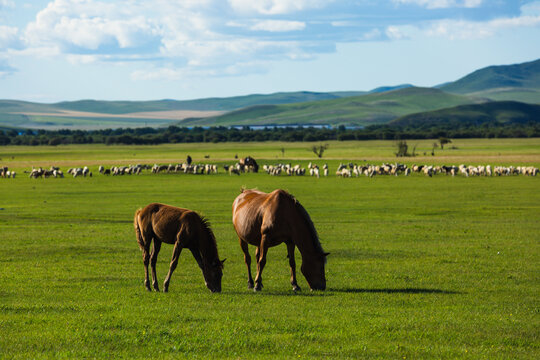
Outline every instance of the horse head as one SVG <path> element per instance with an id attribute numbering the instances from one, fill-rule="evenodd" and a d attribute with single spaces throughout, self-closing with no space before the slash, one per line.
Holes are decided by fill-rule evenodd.
<path id="1" fill-rule="evenodd" d="M 312 291 L 313 290 L 319 290 L 324 291 L 326 288 L 325 267 L 326 261 L 326 257 L 330 253 L 323 253 L 319 254 L 310 254 L 307 256 L 303 256 L 301 268 L 302 273 L 306 279 Z"/>
<path id="2" fill-rule="evenodd" d="M 205 263 L 203 269 L 203 273 L 206 285 L 208 289 L 212 292 L 221 292 L 221 283 L 223 272 L 223 265 L 225 261 L 217 259 L 210 263 Z"/>

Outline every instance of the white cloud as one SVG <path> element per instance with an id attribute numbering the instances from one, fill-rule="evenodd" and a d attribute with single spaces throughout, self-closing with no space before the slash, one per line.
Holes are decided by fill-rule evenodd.
<path id="1" fill-rule="evenodd" d="M 256 13 L 266 15 L 288 14 L 305 10 L 323 7 L 333 1 L 317 0 L 229 0 L 230 5 L 237 13 Z"/>
<path id="2" fill-rule="evenodd" d="M 259 31 L 279 32 L 283 32 L 303 30 L 306 25 L 304 22 L 296 21 L 274 20 L 266 20 L 258 22 L 249 28 L 252 30 Z"/>
<path id="3" fill-rule="evenodd" d="M 438 9 L 445 8 L 458 7 L 473 8 L 478 7 L 482 4 L 483 0 L 391 0 L 395 3 L 402 4 L 414 4 L 425 7 L 429 9 Z"/>
<path id="4" fill-rule="evenodd" d="M 271 61 L 287 59 L 298 60 L 314 59 L 318 54 L 335 51 L 336 42 L 359 41 L 404 40 L 428 35 L 453 39 L 486 37 L 494 35 L 502 29 L 520 26 L 538 26 L 540 13 L 540 1 L 522 6 L 522 15 L 514 18 L 501 18 L 485 22 L 450 19 L 420 22 L 416 19 L 410 21 L 414 25 L 392 24 L 393 15 L 378 24 L 367 24 L 354 14 L 342 10 L 353 3 L 337 5 L 338 13 L 331 7 L 321 10 L 333 1 L 315 0 L 229 0 L 225 2 L 218 0 L 53 0 L 37 14 L 35 20 L 19 30 L 0 25 L 0 48 L 5 47 L 16 56 L 62 57 L 72 64 L 83 65 L 97 62 L 120 63 L 144 63 L 141 69 L 130 74 L 133 80 L 174 80 L 197 76 L 231 76 L 248 72 L 263 72 Z M 396 4 L 413 4 L 431 9 L 457 7 L 479 7 L 483 0 L 391 0 Z M 21 51 L 21 37 L 27 47 Z M 310 31 L 306 31 L 308 18 Z"/>
<path id="5" fill-rule="evenodd" d="M 157 35 L 159 30 L 155 25 L 151 23 L 143 16 L 137 14 L 136 9 L 130 1 L 117 4 L 113 4 L 90 0 L 55 0 L 37 14 L 35 21 L 29 24 L 26 28 L 24 36 L 25 41 L 31 46 L 51 44 L 60 44 L 66 47 L 73 46 L 91 50 L 95 50 L 102 46 L 115 46 L 121 49 L 137 47 L 143 45 L 150 38 Z"/>
<path id="6" fill-rule="evenodd" d="M 513 17 L 501 17 L 486 21 L 473 21 L 457 19 L 445 19 L 433 21 L 428 21 L 419 25 L 398 25 L 388 26 L 385 32 L 386 36 L 392 40 L 398 40 L 425 36 L 446 38 L 451 40 L 480 39 L 491 37 L 510 29 L 524 27 L 536 27 L 540 26 L 540 0 L 521 7 L 521 15 Z M 394 0 L 403 2 L 408 1 L 428 1 L 426 0 Z M 476 3 L 472 0 L 469 0 L 470 3 Z"/>
<path id="7" fill-rule="evenodd" d="M 505 29 L 521 27 L 531 27 L 540 26 L 540 16 L 521 16 L 510 18 L 500 18 L 485 22 L 476 22 L 460 20 L 452 20 L 450 19 L 434 22 L 426 29 L 426 34 L 430 36 L 438 36 L 448 38 L 452 40 L 459 39 L 480 39 L 490 37 Z"/>

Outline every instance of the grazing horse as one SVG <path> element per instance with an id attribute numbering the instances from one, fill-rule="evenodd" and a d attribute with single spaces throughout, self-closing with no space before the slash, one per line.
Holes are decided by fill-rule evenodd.
<path id="1" fill-rule="evenodd" d="M 257 190 L 244 190 L 235 200 L 232 207 L 233 223 L 240 242 L 248 272 L 248 288 L 258 291 L 262 290 L 262 272 L 266 263 L 266 256 L 269 248 L 284 243 L 286 243 L 291 275 L 291 284 L 294 291 L 301 290 L 296 281 L 295 246 L 299 249 L 302 259 L 301 270 L 312 290 L 326 290 L 325 267 L 327 253 L 324 252 L 318 238 L 316 230 L 307 212 L 299 202 L 288 192 L 278 189 L 268 194 Z M 256 246 L 257 273 L 254 284 L 251 273 L 251 258 L 249 254 L 248 244 Z"/>
<path id="2" fill-rule="evenodd" d="M 134 218 L 134 224 L 137 240 L 143 253 L 143 260 L 145 268 L 145 285 L 147 290 L 151 291 L 149 279 L 148 264 L 151 264 L 153 288 L 159 292 L 156 270 L 157 257 L 162 243 L 175 244 L 169 270 L 164 282 L 164 292 L 168 291 L 170 279 L 177 265 L 182 248 L 189 248 L 203 273 L 206 285 L 212 292 L 220 292 L 223 266 L 224 261 L 219 260 L 216 242 L 214 235 L 207 220 L 195 212 L 190 210 L 157 203 L 151 203 L 144 208 L 136 211 Z M 149 251 L 153 239 L 153 248 L 150 255 Z"/>

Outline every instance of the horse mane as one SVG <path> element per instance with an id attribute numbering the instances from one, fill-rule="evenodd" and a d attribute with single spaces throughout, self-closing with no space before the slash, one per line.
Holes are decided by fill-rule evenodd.
<path id="1" fill-rule="evenodd" d="M 206 234 L 209 241 L 207 250 L 211 251 L 211 255 L 216 257 L 215 258 L 219 260 L 216 238 L 211 228 L 211 225 L 208 219 L 201 215 L 199 215 L 201 222 L 201 227 L 204 233 Z"/>
<path id="2" fill-rule="evenodd" d="M 324 254 L 324 250 L 323 249 L 316 229 L 308 213 L 305 209 L 295 197 L 291 194 L 287 192 L 287 193 L 291 198 L 294 202 L 295 206 L 300 213 L 304 219 L 307 225 L 310 232 L 313 245 L 317 253 Z"/>

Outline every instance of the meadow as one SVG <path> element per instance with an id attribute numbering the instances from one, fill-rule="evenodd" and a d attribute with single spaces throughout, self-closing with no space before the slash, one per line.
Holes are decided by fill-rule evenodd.
<path id="1" fill-rule="evenodd" d="M 18 171 L 15 179 L 0 179 L 0 266 L 0 358 L 12 359 L 45 358 L 217 358 L 246 359 L 269 358 L 365 358 L 398 359 L 413 358 L 530 359 L 540 357 L 540 257 L 540 178 L 520 176 L 499 177 L 387 176 L 342 179 L 331 174 L 328 178 L 269 176 L 264 173 L 233 176 L 223 173 L 212 175 L 156 174 L 146 172 L 138 176 L 103 176 L 97 172 L 98 165 L 182 162 L 189 153 L 196 162 L 232 164 L 235 156 L 253 156 L 262 165 L 280 162 L 328 164 L 334 172 L 339 162 L 395 162 L 393 141 L 368 141 L 364 142 L 331 142 L 322 159 L 317 159 L 307 143 L 171 144 L 156 146 L 114 146 L 92 145 L 47 147 L 0 147 L 0 163 Z M 327 265 L 327 291 L 311 292 L 298 268 L 299 294 L 291 291 L 285 245 L 270 249 L 264 273 L 264 290 L 258 294 L 248 290 L 245 264 L 231 220 L 231 204 L 243 186 L 268 191 L 281 187 L 294 194 L 311 215 L 324 249 L 330 253 Z M 145 291 L 142 258 L 133 229 L 133 212 L 153 201 L 197 210 L 211 221 L 221 258 L 226 258 L 221 294 L 213 294 L 205 287 L 202 275 L 189 251 L 183 251 L 168 294 Z M 417 141 L 418 157 L 398 161 L 407 163 L 444 164 L 540 165 L 540 139 L 457 140 L 430 156 L 432 141 Z M 89 166 L 94 177 L 31 179 L 23 172 L 35 166 Z M 164 244 L 158 260 L 158 279 L 162 283 L 169 265 L 172 246 Z"/>

